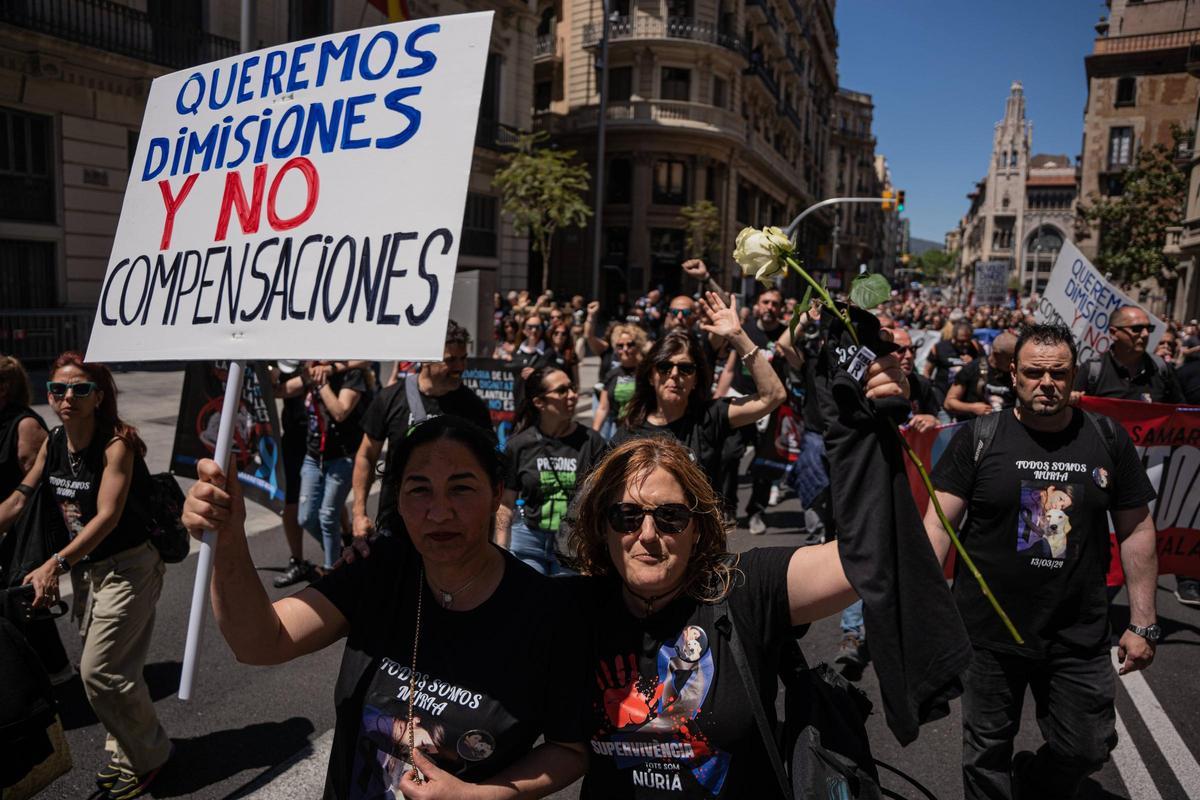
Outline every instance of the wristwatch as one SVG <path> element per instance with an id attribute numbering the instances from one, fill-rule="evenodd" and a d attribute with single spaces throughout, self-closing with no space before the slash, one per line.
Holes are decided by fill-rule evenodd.
<path id="1" fill-rule="evenodd" d="M 1152 644 L 1156 643 L 1161 638 L 1162 632 L 1161 627 L 1157 624 L 1153 624 L 1145 627 L 1129 624 L 1127 629 L 1142 637 Z"/>
<path id="2" fill-rule="evenodd" d="M 68 561 L 56 551 L 52 556 L 57 563 L 58 574 L 66 574 L 71 571 L 71 567 Z"/>

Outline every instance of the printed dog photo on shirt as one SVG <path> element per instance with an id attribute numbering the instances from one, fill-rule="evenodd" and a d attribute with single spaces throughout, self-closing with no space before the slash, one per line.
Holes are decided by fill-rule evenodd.
<path id="1" fill-rule="evenodd" d="M 1020 553 L 1039 559 L 1065 561 L 1071 552 L 1072 510 L 1078 498 L 1082 496 L 1083 488 L 1080 484 L 1025 480 L 1021 482 L 1016 549 Z"/>

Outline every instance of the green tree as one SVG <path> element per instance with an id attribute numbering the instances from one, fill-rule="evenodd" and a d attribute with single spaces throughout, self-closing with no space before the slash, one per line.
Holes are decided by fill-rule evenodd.
<path id="1" fill-rule="evenodd" d="M 549 288 L 550 257 L 553 237 L 560 227 L 582 227 L 592 212 L 584 198 L 589 188 L 590 176 L 588 167 L 573 162 L 576 152 L 537 146 L 549 136 L 543 131 L 519 136 L 515 151 L 504 155 L 505 166 L 494 176 L 494 185 L 503 195 L 502 209 L 510 216 L 517 231 L 531 237 L 533 247 L 542 257 L 542 289 Z"/>
<path id="2" fill-rule="evenodd" d="M 958 251 L 947 252 L 943 250 L 928 250 L 919 257 L 920 267 L 925 275 L 927 282 L 935 283 L 940 285 L 952 279 L 958 260 Z"/>
<path id="3" fill-rule="evenodd" d="M 720 234 L 720 218 L 718 206 L 708 200 L 703 200 L 692 205 L 684 206 L 679 212 L 684 225 L 686 237 L 685 247 L 687 258 L 709 259 Z"/>
<path id="4" fill-rule="evenodd" d="M 1173 143 L 1170 147 L 1160 144 L 1141 148 L 1132 167 L 1122 173 L 1123 192 L 1118 196 L 1103 197 L 1093 194 L 1088 205 L 1080 207 L 1079 212 L 1087 221 L 1099 224 L 1099 247 L 1095 265 L 1119 282 L 1137 282 L 1152 277 L 1164 288 L 1173 284 L 1176 277 L 1171 260 L 1163 254 L 1167 227 L 1180 225 L 1185 212 L 1188 175 L 1175 160 L 1181 144 L 1193 135 L 1173 126 Z"/>

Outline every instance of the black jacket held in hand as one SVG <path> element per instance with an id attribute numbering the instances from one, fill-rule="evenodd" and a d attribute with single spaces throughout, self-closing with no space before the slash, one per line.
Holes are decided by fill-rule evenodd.
<path id="1" fill-rule="evenodd" d="M 866 399 L 859 381 L 846 372 L 856 349 L 848 332 L 836 318 L 829 325 L 829 339 L 818 360 L 816 386 L 821 411 L 831 480 L 833 514 L 838 532 L 840 557 L 849 581 L 864 602 L 864 616 L 888 726 L 904 746 L 917 739 L 920 724 L 947 715 L 949 700 L 962 693 L 960 677 L 972 658 L 968 637 L 915 505 L 907 479 L 904 454 L 891 420 L 904 421 L 911 407 L 904 397 L 877 402 Z M 879 356 L 894 351 L 895 345 L 881 340 L 877 318 L 855 307 L 850 311 L 862 344 Z"/>

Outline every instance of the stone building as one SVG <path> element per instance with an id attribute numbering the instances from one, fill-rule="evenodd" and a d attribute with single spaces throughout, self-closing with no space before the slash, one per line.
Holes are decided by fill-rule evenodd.
<path id="1" fill-rule="evenodd" d="M 1025 99 L 1021 82 L 1013 82 L 1003 118 L 996 124 L 988 173 L 967 196 L 971 204 L 954 237 L 960 249 L 958 288 L 961 297 L 968 297 L 973 280 L 975 265 L 983 261 L 1003 261 L 1010 265 L 1010 286 L 1026 297 L 1043 290 L 1054 262 L 1065 240 L 1071 237 L 1076 213 L 1077 171 L 1069 155 L 1032 155 L 1032 123 L 1025 116 Z"/>
<path id="2" fill-rule="evenodd" d="M 681 287 L 680 261 L 685 257 L 681 207 L 707 199 L 718 205 L 722 231 L 713 252 L 724 282 L 733 285 L 731 253 L 737 232 L 745 225 L 784 224 L 826 192 L 830 131 L 837 74 L 833 0 L 610 0 L 609 71 L 601 280 L 603 296 L 612 300 L 620 291 L 633 295 L 660 284 L 670 292 Z M 538 8 L 541 35 L 535 68 L 535 124 L 595 169 L 599 99 L 597 57 L 603 27 L 601 0 L 542 0 Z M 552 269 L 554 288 L 567 292 L 591 290 L 592 230 L 569 229 L 560 234 Z M 800 232 L 799 243 L 806 261 L 817 270 L 828 270 L 830 215 L 813 214 Z"/>
<path id="3" fill-rule="evenodd" d="M 61 3 L 0 2 L 0 154 L 0 351 L 39 361 L 85 343 L 116 228 L 124 190 L 151 81 L 155 76 L 239 53 L 239 0 L 75 0 Z M 531 0 L 482 3 L 471 0 L 408 0 L 414 17 L 493 9 L 497 12 L 484 90 L 460 252 L 460 272 L 484 299 L 496 288 L 523 288 L 527 281 L 528 244 L 501 217 L 490 179 L 517 129 L 530 129 L 536 20 Z M 385 22 L 385 16 L 366 0 L 257 1 L 256 47 Z"/>
<path id="4" fill-rule="evenodd" d="M 835 96 L 829 163 L 831 174 L 829 192 L 830 196 L 880 197 L 883 187 L 876 169 L 875 138 L 872 133 L 873 102 L 870 95 L 841 87 Z M 844 286 L 858 271 L 859 266 L 865 264 L 874 272 L 883 271 L 884 212 L 879 204 L 845 204 L 835 207 L 835 246 L 831 248 L 831 271 Z"/>
<path id="5" fill-rule="evenodd" d="M 1186 130 L 1194 128 L 1200 83 L 1189 71 L 1188 64 L 1200 60 L 1194 53 L 1200 45 L 1200 4 L 1186 0 L 1157 0 L 1151 3 L 1134 0 L 1107 0 L 1109 15 L 1098 24 L 1092 53 L 1085 60 L 1088 86 L 1080 189 L 1085 202 L 1094 196 L 1106 197 L 1121 194 L 1123 172 L 1133 164 L 1138 149 L 1156 144 L 1173 145 L 1173 127 Z M 1171 297 L 1150 281 L 1135 289 L 1134 294 L 1156 312 L 1171 315 L 1183 315 L 1189 307 L 1194 315 L 1200 290 L 1192 259 L 1183 259 L 1181 276 Z M 1082 253 L 1094 259 L 1099 247 L 1100 231 L 1081 224 L 1077 239 Z M 1168 242 L 1167 254 L 1179 255 L 1178 242 Z M 1181 153 L 1185 161 L 1191 153 Z"/>

